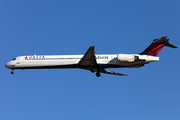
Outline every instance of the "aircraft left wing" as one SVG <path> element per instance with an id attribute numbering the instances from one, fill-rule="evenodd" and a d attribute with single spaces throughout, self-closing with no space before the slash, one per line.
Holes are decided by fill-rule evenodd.
<path id="1" fill-rule="evenodd" d="M 89 48 L 85 54 L 82 58 L 78 63 L 77 65 L 80 66 L 85 66 L 94 67 L 98 67 L 98 65 L 96 59 L 95 53 L 94 46 L 93 46 L 89 47 Z"/>
<path id="2" fill-rule="evenodd" d="M 92 72 L 96 72 L 100 73 L 98 72 L 102 73 L 115 75 L 126 76 L 128 75 L 124 74 L 123 74 L 107 70 L 106 70 L 102 68 L 100 68 L 100 67 L 97 63 L 95 53 L 94 46 L 93 46 L 89 47 L 89 48 L 82 58 L 78 63 L 77 66 L 78 66 L 82 69 L 89 70 Z"/>

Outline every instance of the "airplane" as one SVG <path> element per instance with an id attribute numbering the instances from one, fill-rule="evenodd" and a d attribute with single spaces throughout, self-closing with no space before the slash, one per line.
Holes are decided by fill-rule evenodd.
<path id="1" fill-rule="evenodd" d="M 154 39 L 150 46 L 146 48 L 143 52 L 136 54 L 95 54 L 94 46 L 91 46 L 84 55 L 40 55 L 24 56 L 20 56 L 15 58 L 9 62 L 5 64 L 5 67 L 12 70 L 10 74 L 14 74 L 14 69 L 51 69 L 72 68 L 78 68 L 88 70 L 92 72 L 92 73 L 96 72 L 96 76 L 99 77 L 101 76 L 101 73 L 116 75 L 122 76 L 126 76 L 128 75 L 124 74 L 107 70 L 107 68 L 139 68 L 150 62 L 159 61 L 159 57 L 157 57 L 157 55 L 162 49 L 165 46 L 173 48 L 177 48 L 177 47 L 169 43 L 169 39 L 167 39 L 167 36 L 164 36 L 159 39 Z"/>

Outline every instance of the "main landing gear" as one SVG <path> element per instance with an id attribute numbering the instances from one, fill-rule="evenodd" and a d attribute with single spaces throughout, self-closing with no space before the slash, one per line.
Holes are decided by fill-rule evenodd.
<path id="1" fill-rule="evenodd" d="M 11 74 L 14 74 L 14 71 L 13 73 L 14 69 L 12 69 Z"/>
<path id="2" fill-rule="evenodd" d="M 102 76 L 101 75 L 100 72 L 97 72 L 96 75 L 98 77 Z"/>

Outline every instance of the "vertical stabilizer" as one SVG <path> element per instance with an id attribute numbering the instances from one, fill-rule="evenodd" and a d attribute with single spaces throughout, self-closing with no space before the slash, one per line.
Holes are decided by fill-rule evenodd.
<path id="1" fill-rule="evenodd" d="M 139 54 L 144 55 L 158 56 L 156 55 L 161 51 L 164 46 L 170 47 L 173 48 L 177 48 L 177 47 L 169 43 L 169 39 L 167 39 L 167 36 L 164 36 L 159 39 L 154 39 L 151 45 L 147 48 L 141 53 Z"/>

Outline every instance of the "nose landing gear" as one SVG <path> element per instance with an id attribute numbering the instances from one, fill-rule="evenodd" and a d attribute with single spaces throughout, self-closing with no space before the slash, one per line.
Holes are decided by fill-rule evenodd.
<path id="1" fill-rule="evenodd" d="M 14 69 L 12 69 L 11 74 L 14 74 L 14 71 L 13 73 Z"/>
<path id="2" fill-rule="evenodd" d="M 101 75 L 100 72 L 97 72 L 96 75 L 98 77 L 102 76 Z"/>

